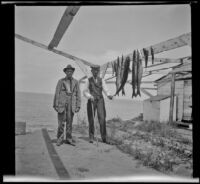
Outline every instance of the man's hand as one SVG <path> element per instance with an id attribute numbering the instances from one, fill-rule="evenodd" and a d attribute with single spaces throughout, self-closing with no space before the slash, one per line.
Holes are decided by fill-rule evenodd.
<path id="1" fill-rule="evenodd" d="M 110 95 L 106 97 L 108 97 L 108 99 L 112 100 L 113 98 L 114 97 Z"/>
<path id="2" fill-rule="evenodd" d="M 92 95 L 90 98 L 91 101 L 94 101 L 94 97 Z"/>
<path id="3" fill-rule="evenodd" d="M 57 113 L 58 111 L 58 107 L 56 105 L 54 108 Z"/>
<path id="4" fill-rule="evenodd" d="M 75 113 L 79 112 L 80 108 L 81 107 L 79 107 L 75 109 Z"/>

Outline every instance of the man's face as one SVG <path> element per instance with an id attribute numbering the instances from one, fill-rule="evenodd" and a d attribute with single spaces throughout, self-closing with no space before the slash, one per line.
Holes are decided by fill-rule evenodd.
<path id="1" fill-rule="evenodd" d="M 65 71 L 67 78 L 72 78 L 73 73 L 74 71 L 70 69 L 68 69 Z"/>
<path id="2" fill-rule="evenodd" d="M 94 77 L 96 78 L 98 76 L 99 70 L 97 69 L 92 69 L 91 71 Z"/>

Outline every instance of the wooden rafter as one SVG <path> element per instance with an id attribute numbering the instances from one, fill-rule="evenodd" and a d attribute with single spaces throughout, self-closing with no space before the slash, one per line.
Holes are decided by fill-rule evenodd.
<path id="1" fill-rule="evenodd" d="M 154 96 L 143 88 L 140 88 L 141 91 L 145 94 L 150 97 Z"/>
<path id="2" fill-rule="evenodd" d="M 104 66 L 106 67 L 102 69 L 102 76 L 101 76 L 103 79 L 107 71 L 108 65 L 108 64 Z"/>
<path id="3" fill-rule="evenodd" d="M 173 49 L 177 49 L 176 48 L 188 45 L 191 46 L 191 33 L 185 33 L 187 34 L 183 34 L 177 37 L 164 41 L 145 48 L 145 49 L 149 51 L 149 53 L 151 53 L 150 50 L 151 46 L 153 48 L 154 52 L 154 54 L 156 54 Z M 114 60 L 109 62 L 108 62 L 101 66 L 102 67 L 108 63 L 109 63 L 110 66 L 111 64 L 112 63 L 117 61 L 117 59 Z M 130 56 L 128 57 L 132 58 L 132 53 L 129 54 L 124 56 L 125 57 Z M 142 49 L 140 49 L 140 51 L 142 55 L 142 57 L 144 57 Z"/>
<path id="4" fill-rule="evenodd" d="M 53 49 L 49 50 L 47 46 L 43 44 L 38 42 L 25 37 L 18 34 L 15 34 L 15 37 L 21 40 L 36 46 L 44 49 L 55 53 L 59 55 L 63 56 L 76 62 L 76 63 L 80 68 L 86 76 L 91 76 L 91 71 L 87 70 L 86 66 L 85 65 L 89 66 L 93 66 L 95 65 L 89 62 L 74 56 L 70 54 L 66 53 L 62 51 L 56 50 L 58 49 Z"/>
<path id="5" fill-rule="evenodd" d="M 58 46 L 59 43 L 67 29 L 72 21 L 74 17 L 78 11 L 80 7 L 81 6 L 68 6 L 65 11 L 59 23 L 55 33 L 52 40 L 51 41 L 48 47 L 50 49 L 51 49 Z"/>

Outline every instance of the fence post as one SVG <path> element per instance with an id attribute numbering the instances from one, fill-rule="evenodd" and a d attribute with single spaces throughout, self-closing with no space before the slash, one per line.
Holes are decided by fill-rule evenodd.
<path id="1" fill-rule="evenodd" d="M 177 74 L 173 73 L 172 72 L 171 85 L 171 93 L 170 102 L 169 117 L 169 124 L 171 125 L 173 122 L 173 114 L 174 104 L 174 100 L 175 86 L 175 75 Z"/>

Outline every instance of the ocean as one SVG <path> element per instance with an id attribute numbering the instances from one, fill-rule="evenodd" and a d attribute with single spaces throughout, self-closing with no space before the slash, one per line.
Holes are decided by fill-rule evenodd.
<path id="1" fill-rule="evenodd" d="M 38 93 L 20 92 L 15 92 L 15 122 L 19 122 L 21 121 L 26 122 L 26 131 L 33 131 L 36 129 L 46 128 L 54 131 L 57 127 L 57 114 L 53 107 L 53 94 L 42 94 Z M 107 112 L 106 120 L 114 118 L 121 118 L 122 120 L 126 120 L 131 119 L 137 116 L 143 112 L 143 108 L 142 101 L 135 100 L 130 97 L 130 100 L 124 99 L 119 99 L 109 100 L 105 98 L 106 114 Z M 74 117 L 73 124 L 78 123 L 78 119 L 84 119 L 87 123 L 87 115 L 86 106 L 87 100 L 82 96 L 82 101 L 81 110 L 77 116 L 77 113 Z"/>

